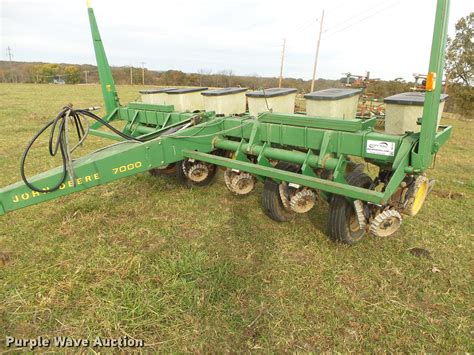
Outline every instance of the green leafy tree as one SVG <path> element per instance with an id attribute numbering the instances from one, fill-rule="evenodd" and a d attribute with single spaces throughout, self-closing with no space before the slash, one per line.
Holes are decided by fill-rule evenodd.
<path id="1" fill-rule="evenodd" d="M 451 112 L 459 113 L 466 117 L 473 118 L 474 116 L 474 28 L 474 12 L 460 19 L 456 24 L 456 32 L 454 38 L 449 38 L 446 59 L 446 71 L 449 83 L 448 94 L 451 96 L 447 103 L 447 110 Z"/>
<path id="2" fill-rule="evenodd" d="M 448 44 L 446 60 L 446 69 L 449 80 L 456 83 L 460 83 L 466 86 L 473 86 L 474 82 L 474 46 L 473 42 L 474 24 L 474 12 L 469 14 L 469 15 L 458 20 L 455 27 L 456 31 L 455 38 L 448 38 Z"/>
<path id="3" fill-rule="evenodd" d="M 41 83 L 51 83 L 55 79 L 59 72 L 59 65 L 57 64 L 44 64 L 36 66 L 36 67 L 34 72 L 38 82 Z"/>
<path id="4" fill-rule="evenodd" d="M 75 66 L 66 66 L 64 70 L 65 76 L 65 82 L 68 84 L 78 84 L 80 81 L 80 74 L 78 68 Z"/>

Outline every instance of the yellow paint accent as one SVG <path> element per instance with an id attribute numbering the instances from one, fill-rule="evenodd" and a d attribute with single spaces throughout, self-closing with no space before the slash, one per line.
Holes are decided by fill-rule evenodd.
<path id="1" fill-rule="evenodd" d="M 117 174 L 122 173 L 138 168 L 142 167 L 142 162 L 140 161 L 136 161 L 138 162 L 128 164 L 113 168 L 112 169 L 113 174 Z"/>
<path id="2" fill-rule="evenodd" d="M 87 0 L 87 6 L 88 8 L 92 8 L 92 0 Z"/>
<path id="3" fill-rule="evenodd" d="M 413 203 L 412 211 L 413 215 L 416 215 L 420 210 L 424 203 L 427 194 L 428 188 L 428 181 L 426 180 L 421 183 L 417 192 L 416 193 Z"/>
<path id="4" fill-rule="evenodd" d="M 42 189 L 46 192 L 40 192 L 34 191 L 22 193 L 21 195 L 14 195 L 12 199 L 12 203 L 17 203 L 23 201 L 25 201 L 31 198 L 36 198 L 43 194 L 47 193 L 50 187 L 46 187 Z M 94 174 L 76 178 L 76 184 L 81 185 L 84 183 L 91 182 L 94 180 L 99 180 L 100 178 L 99 172 Z M 65 183 L 63 183 L 59 186 L 59 190 L 63 190 L 67 188 L 74 188 L 74 183 L 71 179 Z"/>
<path id="5" fill-rule="evenodd" d="M 111 92 L 111 85 L 109 84 L 106 85 L 106 90 L 109 92 Z"/>

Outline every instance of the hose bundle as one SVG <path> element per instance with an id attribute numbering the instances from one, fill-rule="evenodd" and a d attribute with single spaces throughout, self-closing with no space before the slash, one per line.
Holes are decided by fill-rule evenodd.
<path id="1" fill-rule="evenodd" d="M 75 176 L 72 161 L 72 154 L 84 141 L 87 137 L 89 132 L 89 124 L 87 118 L 88 117 L 100 123 L 121 137 L 127 140 L 142 142 L 147 140 L 136 138 L 123 133 L 98 116 L 91 112 L 95 107 L 84 109 L 73 109 L 71 104 L 63 107 L 54 119 L 48 122 L 33 138 L 27 146 L 21 158 L 20 167 L 20 172 L 23 182 L 32 190 L 38 192 L 51 192 L 57 190 L 66 180 L 69 173 L 75 187 Z M 40 189 L 28 181 L 25 172 L 25 165 L 26 159 L 33 145 L 42 134 L 51 126 L 51 130 L 49 136 L 48 147 L 49 153 L 52 157 L 56 156 L 59 151 L 61 155 L 63 172 L 60 179 L 55 185 L 47 190 Z M 68 134 L 70 123 L 74 126 L 77 135 L 78 141 L 73 147 L 70 146 Z"/>

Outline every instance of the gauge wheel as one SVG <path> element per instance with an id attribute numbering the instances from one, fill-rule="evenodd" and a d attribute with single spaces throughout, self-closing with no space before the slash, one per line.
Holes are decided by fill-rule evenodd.
<path id="1" fill-rule="evenodd" d="M 193 186 L 203 187 L 211 185 L 215 180 L 216 174 L 218 169 L 216 165 L 208 163 L 199 163 L 204 165 L 208 168 L 208 172 L 206 177 L 199 181 L 194 181 L 188 177 L 186 173 L 191 167 L 194 164 L 186 160 L 181 161 L 176 163 L 176 178 L 178 182 L 189 187 L 195 187 Z"/>
<path id="2" fill-rule="evenodd" d="M 359 223 L 355 209 L 354 204 L 343 196 L 337 195 L 333 195 L 330 202 L 329 211 L 329 235 L 332 240 L 350 245 L 354 245 L 362 239 L 366 233 L 365 228 L 361 229 Z M 374 181 L 365 173 L 356 170 L 347 175 L 346 180 L 349 185 L 369 189 Z"/>
<path id="3" fill-rule="evenodd" d="M 272 178 L 267 178 L 265 181 L 263 190 L 262 199 L 262 208 L 265 214 L 272 219 L 278 222 L 284 222 L 289 220 L 293 218 L 296 213 L 290 209 L 288 205 L 286 208 L 284 203 L 283 203 L 280 191 L 280 183 L 275 182 Z M 298 172 L 300 169 L 298 165 L 290 163 L 284 162 L 278 162 L 275 167 L 277 169 L 283 170 L 291 172 Z"/>

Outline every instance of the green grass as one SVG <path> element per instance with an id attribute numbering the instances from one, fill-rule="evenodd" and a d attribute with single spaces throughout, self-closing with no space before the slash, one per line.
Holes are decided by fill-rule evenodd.
<path id="1" fill-rule="evenodd" d="M 39 336 L 114 337 L 125 335 L 143 339 L 149 349 L 165 351 L 246 351 L 256 349 L 267 351 L 331 350 L 344 351 L 426 351 L 433 352 L 472 351 L 473 261 L 473 123 L 460 120 L 444 120 L 454 126 L 453 136 L 438 155 L 435 169 L 429 171 L 429 177 L 437 179 L 437 185 L 418 216 L 406 219 L 396 237 L 385 239 L 369 237 L 353 248 L 330 242 L 325 234 L 328 207 L 322 201 L 310 213 L 285 224 L 279 224 L 268 219 L 260 209 L 261 184 L 249 197 L 236 198 L 227 191 L 220 175 L 218 183 L 208 188 L 190 190 L 180 186 L 171 178 L 158 178 L 142 174 L 0 217 L 0 251 L 10 254 L 10 260 L 0 268 L 0 350 L 4 345 L 4 334 L 27 338 Z M 28 140 L 62 105 L 71 102 L 80 107 L 101 103 L 99 86 L 2 85 L 0 91 L 0 187 L 19 180 L 19 159 Z M 45 144 L 30 161 L 37 171 L 55 164 L 46 162 L 47 152 Z M 123 103 L 137 97 L 138 87 L 119 87 Z M 81 154 L 104 145 L 106 141 L 91 136 Z M 412 255 L 408 250 L 414 247 L 429 249 L 433 260 Z M 465 194 L 460 198 L 449 198 L 449 192 Z M 434 266 L 441 272 L 432 272 Z"/>

